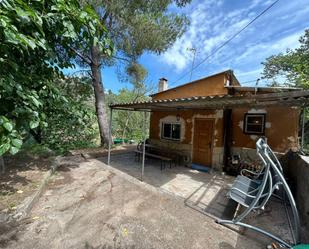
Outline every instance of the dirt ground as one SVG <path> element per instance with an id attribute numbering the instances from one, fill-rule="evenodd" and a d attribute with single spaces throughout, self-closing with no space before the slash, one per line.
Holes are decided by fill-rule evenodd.
<path id="1" fill-rule="evenodd" d="M 32 195 L 38 188 L 46 172 L 50 169 L 51 159 L 46 158 L 42 157 L 35 157 L 24 153 L 17 155 L 13 157 L 5 157 L 6 172 L 4 174 L 0 174 L 0 215 L 6 213 L 13 213 L 17 206 L 23 202 L 25 198 Z"/>
<path id="2" fill-rule="evenodd" d="M 53 158 L 44 156 L 37 156 L 27 152 L 23 152 L 13 156 L 6 156 L 4 159 L 6 171 L 0 174 L 0 222 L 2 217 L 14 212 L 23 201 L 34 193 L 39 187 L 43 179 L 45 174 L 50 168 Z M 71 154 L 78 157 L 81 155 L 85 157 L 92 158 L 107 155 L 107 150 L 100 148 L 86 148 L 88 149 L 83 149 L 71 151 Z M 119 145 L 113 149 L 112 154 L 116 154 L 125 151 L 135 150 L 136 145 Z M 71 159 L 74 157 L 67 157 Z"/>
<path id="3" fill-rule="evenodd" d="M 29 218 L 15 224 L 2 224 L 0 228 L 0 247 L 5 248 L 27 249 L 38 248 L 89 248 L 93 249 L 114 248 L 207 248 L 215 249 L 248 248 L 253 249 L 266 247 L 255 239 L 243 236 L 236 232 L 215 223 L 214 220 L 184 205 L 183 199 L 165 193 L 147 184 L 120 173 L 97 160 L 92 159 L 84 162 L 68 163 L 61 166 L 50 182 L 48 187 L 33 210 Z"/>

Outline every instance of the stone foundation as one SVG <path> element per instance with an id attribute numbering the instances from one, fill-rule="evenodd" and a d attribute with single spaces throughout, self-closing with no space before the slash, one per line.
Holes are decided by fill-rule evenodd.
<path id="1" fill-rule="evenodd" d="M 301 241 L 304 243 L 309 243 L 309 156 L 303 156 L 291 151 L 282 157 L 282 159 L 285 176 L 287 179 L 295 199 L 299 213 L 300 217 L 301 225 Z"/>

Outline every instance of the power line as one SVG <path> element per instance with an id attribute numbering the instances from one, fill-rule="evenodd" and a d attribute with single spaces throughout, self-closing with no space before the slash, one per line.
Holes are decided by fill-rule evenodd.
<path id="1" fill-rule="evenodd" d="M 259 78 L 256 78 L 256 79 L 243 82 L 241 82 L 241 85 L 245 85 L 246 84 L 255 82 L 256 83 L 258 79 L 259 81 Z"/>
<path id="2" fill-rule="evenodd" d="M 220 50 L 225 46 L 237 36 L 243 31 L 260 17 L 264 14 L 270 9 L 277 3 L 281 0 L 276 0 L 253 19 L 246 25 L 237 32 L 227 40 L 218 47 L 211 53 L 199 63 L 196 65 L 189 71 L 184 74 L 172 83 L 171 84 L 170 86 L 174 85 L 176 83 L 180 80 L 184 78 L 186 75 L 191 73 L 208 59 Z"/>

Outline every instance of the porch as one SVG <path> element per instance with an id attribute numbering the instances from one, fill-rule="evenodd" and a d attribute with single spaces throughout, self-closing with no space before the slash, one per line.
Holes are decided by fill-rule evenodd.
<path id="1" fill-rule="evenodd" d="M 154 125 L 150 124 L 150 128 L 144 125 L 143 129 L 143 140 L 145 141 L 147 137 L 147 131 L 149 130 L 150 143 L 167 150 L 172 150 L 185 156 L 188 161 L 199 164 L 212 167 L 219 171 L 226 171 L 233 155 L 242 152 L 244 147 L 252 149 L 255 156 L 255 141 L 258 136 L 267 136 L 264 131 L 267 127 L 274 138 L 270 140 L 278 140 L 278 134 L 281 134 L 280 142 L 275 149 L 286 150 L 290 148 L 298 148 L 297 127 L 299 111 L 309 103 L 309 91 L 282 91 L 280 91 L 270 93 L 234 95 L 196 96 L 185 98 L 150 100 L 152 101 L 124 103 L 117 103 L 110 105 L 110 123 L 109 128 L 110 134 L 108 164 L 110 164 L 110 151 L 112 144 L 112 124 L 113 112 L 119 110 L 144 112 L 144 124 L 149 117 L 148 113 L 151 113 L 150 121 L 154 121 Z M 255 123 L 246 126 L 254 126 L 253 133 L 248 133 L 246 129 L 233 131 L 232 127 L 240 127 L 244 126 L 244 121 L 240 118 L 242 111 L 236 114 L 233 121 L 232 113 L 235 108 L 238 110 L 245 108 L 253 108 L 246 114 L 252 114 L 251 119 L 259 125 L 261 130 L 257 132 Z M 289 113 L 284 111 L 288 107 L 294 110 L 294 125 L 289 128 L 289 132 L 285 134 L 278 132 L 274 136 L 273 129 L 277 131 L 281 124 L 292 118 L 285 115 L 283 119 L 280 119 L 283 113 Z M 280 116 L 273 117 L 278 124 L 275 128 L 271 122 L 265 123 L 265 109 L 272 107 L 281 108 L 279 112 Z M 141 149 L 142 157 L 141 179 L 143 181 L 145 152 L 145 142 Z M 260 109 L 260 119 L 257 119 L 256 109 Z M 304 140 L 303 126 L 302 128 L 302 145 Z M 205 132 L 205 127 L 209 130 L 209 132 Z M 283 129 L 288 129 L 287 126 Z"/>
<path id="2" fill-rule="evenodd" d="M 242 150 L 245 146 L 237 144 L 238 137 L 232 139 L 231 122 L 232 109 L 251 108 L 267 108 L 276 106 L 300 109 L 308 104 L 309 98 L 309 91 L 293 91 L 291 92 L 283 92 L 242 95 L 204 96 L 176 99 L 155 100 L 151 101 L 110 105 L 111 111 L 110 121 L 111 123 L 113 110 L 144 111 L 144 121 L 146 121 L 148 112 L 162 113 L 167 112 L 179 123 L 186 122 L 190 131 L 194 129 L 194 134 L 203 141 L 206 133 L 201 134 L 195 131 L 195 119 L 202 117 L 205 121 L 209 117 L 218 125 L 217 129 L 210 129 L 212 134 L 220 134 L 218 138 L 209 136 L 209 140 L 198 150 L 204 155 L 208 154 L 214 157 L 216 150 L 220 156 L 216 166 L 213 160 L 208 160 L 215 166 L 208 174 L 186 168 L 168 168 L 164 171 L 160 171 L 159 161 L 147 161 L 145 144 L 147 127 L 144 125 L 143 147 L 141 145 L 142 161 L 141 165 L 134 161 L 134 154 L 119 157 L 110 155 L 112 127 L 110 122 L 110 138 L 108 158 L 103 159 L 107 164 L 155 187 L 161 191 L 168 192 L 184 200 L 186 206 L 215 220 L 225 219 L 232 220 L 243 209 L 226 199 L 226 194 L 234 178 L 221 173 L 228 165 L 234 149 Z M 289 216 L 289 207 L 283 208 L 281 203 L 272 198 L 266 209 L 251 213 L 245 217 L 244 222 L 250 227 L 258 227 L 270 231 L 282 240 L 288 242 L 294 241 Z M 272 241 L 268 238 L 261 236 L 244 228 L 233 227 L 233 229 L 255 239 L 262 241 L 266 245 Z M 181 140 L 181 134 L 189 134 L 180 131 L 185 125 L 174 128 L 180 132 L 176 137 L 180 142 L 172 144 L 186 144 L 190 146 L 200 140 L 189 135 L 187 140 Z M 173 148 L 165 141 L 166 146 L 162 146 L 168 151 L 174 150 L 179 153 L 183 148 Z M 165 130 L 155 131 L 161 137 L 166 138 Z M 262 116 L 258 124 L 263 124 L 264 130 L 265 120 Z M 182 112 L 193 113 L 189 119 Z M 251 144 L 258 136 L 250 136 Z M 159 127 L 163 127 L 164 122 L 159 121 Z M 212 112 L 200 114 L 195 115 L 195 112 Z M 194 148 L 188 151 L 194 156 Z M 171 133 L 169 139 L 174 139 L 171 128 Z M 294 143 L 298 143 L 298 139 L 296 134 Z M 282 139 L 281 143 L 286 143 L 286 139 Z M 235 126 L 242 126 L 239 121 Z M 171 121 L 169 127 L 172 127 L 173 121 Z M 274 129 L 271 124 L 267 127 Z M 295 112 L 295 117 L 300 115 Z M 154 125 L 149 129 L 154 130 Z M 302 131 L 302 143 L 304 133 Z M 246 130 L 238 133 L 243 134 Z M 298 130 L 293 126 L 294 131 Z M 153 146 L 160 146 L 160 143 Z"/>

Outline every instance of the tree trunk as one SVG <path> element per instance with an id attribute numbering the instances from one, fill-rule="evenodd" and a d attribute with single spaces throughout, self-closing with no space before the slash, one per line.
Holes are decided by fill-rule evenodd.
<path id="1" fill-rule="evenodd" d="M 108 145 L 109 139 L 109 130 L 107 116 L 107 111 L 105 107 L 105 95 L 103 86 L 102 81 L 102 79 L 100 67 L 100 56 L 99 49 L 95 46 L 94 45 L 91 49 L 91 54 L 92 60 L 91 67 L 93 86 L 94 87 L 95 101 L 96 113 L 98 121 L 100 136 L 101 142 L 101 146 L 105 146 Z"/>
<path id="2" fill-rule="evenodd" d="M 4 174 L 5 172 L 5 164 L 3 158 L 3 156 L 0 156 L 0 169 L 1 167 L 0 175 L 1 173 Z"/>

